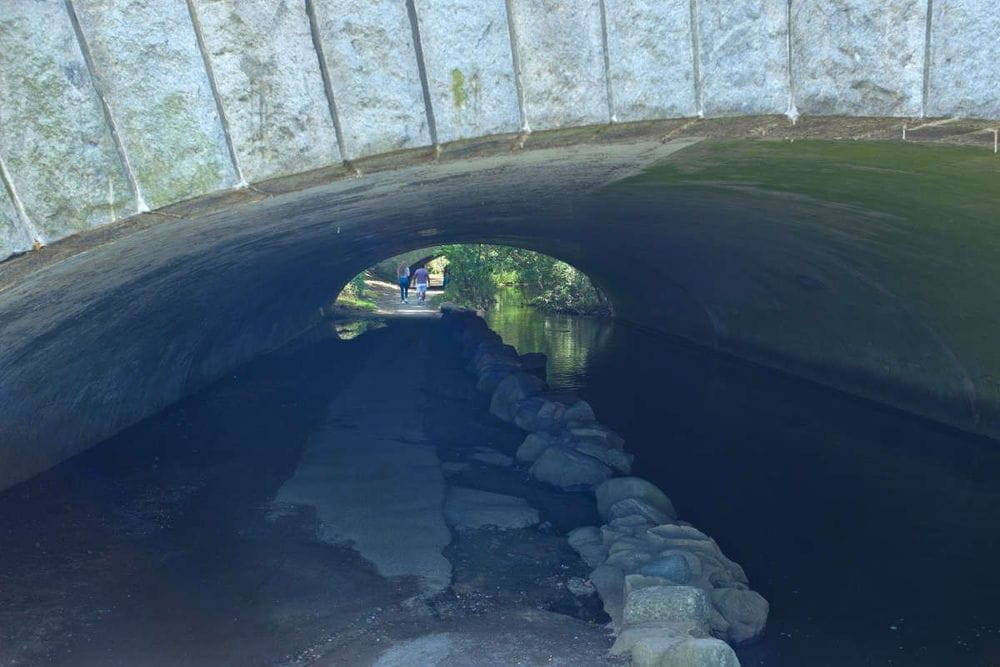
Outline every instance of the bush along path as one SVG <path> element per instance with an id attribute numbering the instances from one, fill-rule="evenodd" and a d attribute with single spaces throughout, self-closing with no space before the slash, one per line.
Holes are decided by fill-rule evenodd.
<path id="1" fill-rule="evenodd" d="M 516 456 L 534 478 L 565 490 L 593 492 L 602 525 L 575 528 L 568 535 L 569 543 L 592 570 L 589 578 L 599 594 L 616 636 L 611 655 L 630 656 L 633 665 L 730 667 L 740 664 L 730 645 L 751 642 L 763 633 L 769 609 L 766 599 L 751 589 L 743 569 L 724 555 L 714 540 L 678 517 L 670 500 L 655 484 L 629 475 L 633 457 L 624 451 L 624 439 L 598 421 L 590 405 L 572 393 L 548 391 L 544 381 L 546 358 L 539 354 L 520 355 L 471 310 L 445 303 L 441 308 L 443 322 L 469 362 L 468 369 L 477 375 L 477 389 L 490 396 L 490 412 L 501 420 L 516 425 L 528 433 Z"/>

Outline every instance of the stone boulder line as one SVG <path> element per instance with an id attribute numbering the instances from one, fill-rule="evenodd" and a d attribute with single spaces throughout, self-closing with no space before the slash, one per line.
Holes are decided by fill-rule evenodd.
<path id="1" fill-rule="evenodd" d="M 633 665 L 735 667 L 740 664 L 731 647 L 756 640 L 764 630 L 770 606 L 763 596 L 751 590 L 744 569 L 724 555 L 715 540 L 679 518 L 669 496 L 649 481 L 629 475 L 634 457 L 624 451 L 624 438 L 599 422 L 591 406 L 571 392 L 553 392 L 544 384 L 546 356 L 536 353 L 518 355 L 475 311 L 446 303 L 441 307 L 442 319 L 468 363 L 467 370 L 477 376 L 477 390 L 490 396 L 491 414 L 528 432 L 515 457 L 536 480 L 570 491 L 592 491 L 603 525 L 579 527 L 568 534 L 568 543 L 592 569 L 590 579 L 612 621 L 617 638 L 610 654 L 630 657 Z M 492 499 L 479 511 L 491 516 L 495 510 Z"/>

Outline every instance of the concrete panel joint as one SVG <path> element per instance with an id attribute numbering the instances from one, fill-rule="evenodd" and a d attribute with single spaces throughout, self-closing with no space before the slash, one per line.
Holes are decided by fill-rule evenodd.
<path id="1" fill-rule="evenodd" d="M 799 117 L 799 113 L 796 106 L 795 95 L 795 81 L 793 69 L 792 38 L 793 33 L 792 8 L 793 0 L 787 0 L 786 7 L 786 43 L 787 77 L 788 103 L 785 114 L 794 125 Z"/>
<path id="2" fill-rule="evenodd" d="M 335 130 L 335 134 L 342 156 L 346 154 L 343 130 L 337 109 L 337 106 L 320 34 L 315 7 L 313 0 L 305 0 L 305 7 L 310 26 L 310 31 L 315 52 L 317 57 L 325 94 L 329 111 Z M 346 158 L 342 161 L 349 166 L 349 162 Z"/>
<path id="3" fill-rule="evenodd" d="M 690 0 L 689 7 L 691 19 L 691 27 L 690 31 L 691 39 L 693 76 L 696 112 L 698 118 L 704 118 L 704 105 L 702 89 L 701 56 L 700 17 L 699 0 Z"/>
<path id="4" fill-rule="evenodd" d="M 618 122 L 614 100 L 608 38 L 608 29 L 606 0 L 600 0 L 599 4 L 601 25 L 602 45 L 607 99 L 609 118 L 610 122 L 614 123 Z"/>
<path id="5" fill-rule="evenodd" d="M 505 8 L 508 28 L 512 62 L 514 73 L 514 78 L 517 95 L 519 113 L 520 117 L 520 124 L 522 132 L 531 132 L 528 122 L 525 107 L 525 98 L 522 77 L 523 76 L 519 53 L 519 43 L 513 15 L 512 0 L 505 0 Z"/>
<path id="6" fill-rule="evenodd" d="M 94 89 L 99 101 L 114 144 L 122 164 L 124 171 L 135 201 L 136 212 L 141 213 L 149 212 L 150 208 L 145 200 L 124 144 L 113 112 L 102 85 L 90 47 L 82 28 L 73 0 L 65 0 L 66 8 Z"/>
<path id="7" fill-rule="evenodd" d="M 194 31 L 196 40 L 219 116 L 227 149 L 237 178 L 237 187 L 246 187 L 248 183 L 244 176 L 234 144 L 228 118 L 223 105 L 211 60 L 208 53 L 201 22 L 193 0 L 186 0 L 187 7 Z"/>
<path id="8" fill-rule="evenodd" d="M 933 0 L 927 0 L 925 24 L 925 34 L 924 51 L 923 74 L 921 105 L 921 117 L 926 117 L 927 113 L 930 84 L 931 51 L 932 33 Z"/>
<path id="9" fill-rule="evenodd" d="M 41 233 L 33 223 L 28 215 L 18 194 L 5 163 L 0 156 L 0 179 L 7 194 L 15 210 L 15 221 L 20 227 L 22 232 L 36 248 L 46 244 L 46 240 Z"/>
<path id="10" fill-rule="evenodd" d="M 435 149 L 436 154 L 440 154 L 435 117 L 431 100 L 418 19 L 414 0 L 406 0 L 407 13 L 410 23 L 418 72 L 431 142 Z"/>

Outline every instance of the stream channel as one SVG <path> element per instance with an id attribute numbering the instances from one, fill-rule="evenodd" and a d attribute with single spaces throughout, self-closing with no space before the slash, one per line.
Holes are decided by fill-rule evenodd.
<path id="1" fill-rule="evenodd" d="M 671 497 L 681 516 L 717 539 L 724 552 L 744 567 L 753 587 L 769 599 L 771 612 L 763 640 L 737 651 L 743 665 L 815 665 L 1000 666 L 1000 444 L 774 371 L 727 358 L 607 320 L 544 313 L 520 306 L 516 293 L 507 292 L 487 318 L 491 327 L 520 351 L 549 354 L 549 384 L 576 390 L 591 403 L 600 419 L 626 437 L 626 449 L 636 456 L 633 473 L 651 480 Z"/>

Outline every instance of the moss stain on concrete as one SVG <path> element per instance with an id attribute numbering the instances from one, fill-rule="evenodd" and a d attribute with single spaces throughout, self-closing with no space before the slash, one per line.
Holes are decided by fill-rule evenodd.
<path id="1" fill-rule="evenodd" d="M 774 228 L 766 233 L 740 229 L 723 220 L 710 234 L 729 229 L 732 238 L 714 239 L 768 270 L 747 290 L 754 298 L 722 314 L 724 327 L 744 341 L 770 349 L 786 350 L 803 359 L 835 361 L 867 368 L 880 377 L 899 378 L 943 396 L 960 396 L 976 420 L 982 405 L 1000 406 L 1000 352 L 995 335 L 1000 329 L 1000 159 L 980 148 L 875 142 L 798 141 L 761 141 L 707 141 L 684 150 L 641 174 L 612 186 L 613 191 L 644 197 L 669 196 L 711 197 L 777 215 L 763 223 Z M 816 276 L 817 292 L 802 288 L 803 273 Z"/>
<path id="2" fill-rule="evenodd" d="M 132 148 L 138 153 L 134 161 L 138 180 L 142 187 L 148 203 L 154 208 L 214 191 L 223 185 L 226 169 L 220 161 L 214 138 L 205 132 L 202 124 L 187 105 L 184 95 L 176 93 L 165 98 L 135 122 L 143 129 L 143 136 L 157 136 L 157 141 Z M 156 150 L 155 146 L 168 146 L 169 152 Z"/>
<path id="3" fill-rule="evenodd" d="M 465 77 L 462 71 L 458 68 L 454 68 L 451 73 L 452 84 L 451 87 L 454 107 L 458 110 L 464 109 L 468 101 L 468 93 L 465 87 Z"/>

